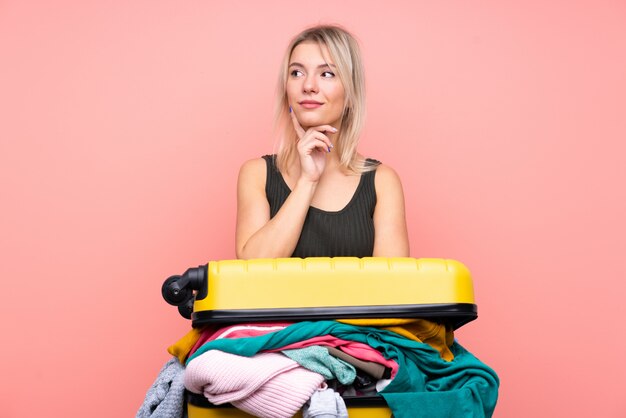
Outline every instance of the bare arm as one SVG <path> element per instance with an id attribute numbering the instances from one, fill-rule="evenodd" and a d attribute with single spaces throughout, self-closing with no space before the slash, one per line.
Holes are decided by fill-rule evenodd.
<path id="1" fill-rule="evenodd" d="M 320 177 L 325 168 L 326 154 L 332 145 L 329 138 L 325 133 L 337 131 L 334 127 L 327 125 L 318 126 L 304 131 L 292 112 L 292 120 L 299 139 L 297 146 L 300 164 L 300 175 L 295 186 L 276 215 L 270 219 L 270 210 L 265 193 L 266 164 L 263 159 L 252 160 L 245 163 L 240 170 L 238 181 L 237 202 L 236 254 L 239 259 L 290 257 L 295 249 L 312 199 Z"/>
<path id="2" fill-rule="evenodd" d="M 270 209 L 265 193 L 266 163 L 262 158 L 246 162 L 241 168 L 238 181 L 237 202 L 236 249 L 237 259 L 290 257 L 296 247 L 305 218 L 317 183 L 299 180 L 296 186 L 274 218 L 270 219 Z"/>
<path id="3" fill-rule="evenodd" d="M 401 182 L 394 170 L 387 166 L 382 165 L 377 168 L 375 179 L 375 183 L 377 198 L 377 203 L 374 212 L 374 218 L 375 238 L 373 256 L 386 257 L 408 257 L 410 252 L 406 222 L 404 198 Z"/>

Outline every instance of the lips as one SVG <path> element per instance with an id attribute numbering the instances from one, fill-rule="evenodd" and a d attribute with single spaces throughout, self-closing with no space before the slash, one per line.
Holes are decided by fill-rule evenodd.
<path id="1" fill-rule="evenodd" d="M 305 100 L 298 103 L 304 108 L 307 109 L 314 109 L 320 107 L 323 103 L 317 101 L 311 100 Z"/>

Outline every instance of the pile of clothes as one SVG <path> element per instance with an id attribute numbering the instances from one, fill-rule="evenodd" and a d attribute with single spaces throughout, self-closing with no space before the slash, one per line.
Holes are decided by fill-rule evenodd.
<path id="1" fill-rule="evenodd" d="M 441 324 L 423 319 L 358 319 L 333 321 L 310 321 L 291 323 L 258 323 L 208 327 L 192 330 L 168 350 L 174 357 L 164 366 L 137 414 L 138 418 L 182 417 L 184 413 L 184 390 L 202 395 L 214 405 L 230 404 L 254 416 L 265 418 L 289 418 L 301 410 L 304 418 L 349 416 L 343 398 L 362 396 L 382 396 L 396 418 L 437 417 L 491 417 L 496 405 L 499 381 L 495 372 L 456 342 L 452 331 Z"/>

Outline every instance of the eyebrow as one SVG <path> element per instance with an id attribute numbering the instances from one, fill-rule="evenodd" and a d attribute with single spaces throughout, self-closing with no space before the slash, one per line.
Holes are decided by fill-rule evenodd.
<path id="1" fill-rule="evenodd" d="M 334 67 L 332 68 L 337 67 L 333 64 L 324 63 L 317 66 L 318 70 L 319 69 L 327 67 L 329 68 Z M 289 64 L 289 67 L 296 66 L 304 68 L 306 67 L 302 64 L 297 62 L 292 62 L 294 63 Z"/>

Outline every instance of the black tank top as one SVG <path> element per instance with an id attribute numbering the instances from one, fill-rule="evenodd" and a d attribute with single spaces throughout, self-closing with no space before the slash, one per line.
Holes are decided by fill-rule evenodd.
<path id="1" fill-rule="evenodd" d="M 373 255 L 374 237 L 373 215 L 376 202 L 376 194 L 374 181 L 375 175 L 375 169 L 362 174 L 357 188 L 350 202 L 342 209 L 338 211 L 325 211 L 314 207 L 310 207 L 306 216 L 299 240 L 291 257 L 335 257 L 344 256 L 367 257 Z M 267 172 L 265 192 L 270 206 L 270 217 L 273 218 L 282 206 L 291 192 L 282 175 L 278 170 L 275 164 L 275 155 L 264 155 L 267 165 Z M 367 163 L 379 165 L 377 160 L 368 159 Z"/>

